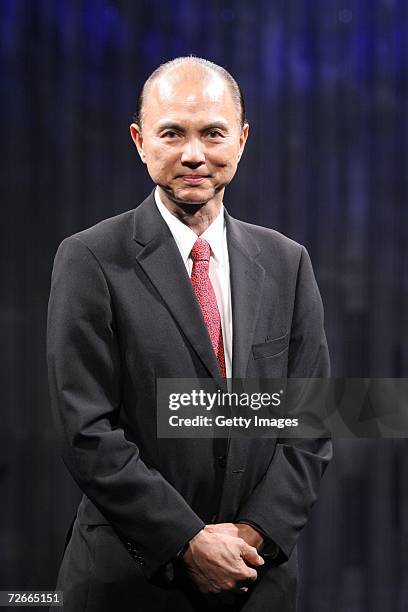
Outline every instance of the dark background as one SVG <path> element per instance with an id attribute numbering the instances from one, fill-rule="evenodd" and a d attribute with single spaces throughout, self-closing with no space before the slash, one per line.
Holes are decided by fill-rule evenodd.
<path id="1" fill-rule="evenodd" d="M 179 55 L 195 54 L 217 62 L 232 72 L 244 89 L 251 131 L 245 155 L 224 200 L 232 216 L 275 228 L 306 245 L 311 255 L 325 306 L 327 330 L 335 376 L 407 377 L 408 367 L 408 280 L 407 165 L 408 4 L 406 0 L 166 1 L 50 0 L 0 1 L 0 141 L 2 146 L 0 266 L 1 282 L 0 322 L 1 338 L 0 513 L 0 589 L 53 589 L 66 531 L 80 495 L 60 461 L 49 405 L 45 356 L 46 311 L 53 257 L 61 239 L 98 221 L 136 206 L 151 191 L 152 185 L 130 141 L 128 127 L 142 80 L 160 63 Z M 302 573 L 301 612 L 400 612 L 408 610 L 408 533 L 407 442 L 403 440 L 340 440 L 335 443 L 336 459 L 329 468 L 313 516 L 302 537 L 301 558 Z"/>

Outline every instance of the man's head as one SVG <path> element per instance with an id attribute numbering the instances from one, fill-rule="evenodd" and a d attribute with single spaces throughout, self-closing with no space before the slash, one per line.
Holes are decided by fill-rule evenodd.
<path id="1" fill-rule="evenodd" d="M 238 85 L 229 73 L 219 66 L 200 58 L 184 57 L 167 62 L 154 71 L 143 86 L 134 123 L 130 126 L 131 134 L 142 160 L 146 164 L 152 180 L 161 187 L 163 195 L 178 204 L 202 204 L 212 201 L 219 204 L 226 186 L 233 178 L 248 135 L 248 125 L 245 121 L 244 103 Z"/>

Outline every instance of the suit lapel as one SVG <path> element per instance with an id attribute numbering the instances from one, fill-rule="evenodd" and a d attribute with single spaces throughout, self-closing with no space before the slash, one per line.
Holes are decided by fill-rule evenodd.
<path id="1" fill-rule="evenodd" d="M 225 211 L 230 269 L 233 328 L 233 378 L 245 378 L 247 366 L 257 319 L 261 302 L 265 272 L 264 268 L 254 261 L 260 249 L 245 230 L 241 222 L 234 219 Z"/>
<path id="2" fill-rule="evenodd" d="M 168 227 L 157 208 L 153 193 L 135 210 L 134 221 L 133 239 L 141 246 L 137 254 L 137 260 L 167 306 L 170 312 L 187 338 L 212 377 L 224 386 L 219 367 L 192 285 L 176 243 Z"/>
<path id="3" fill-rule="evenodd" d="M 256 324 L 262 299 L 265 269 L 255 261 L 260 251 L 259 247 L 245 229 L 244 224 L 233 218 L 225 211 L 230 269 L 233 325 L 233 379 L 245 378 Z M 241 438 L 233 437 L 229 438 L 226 470 L 217 518 L 218 522 L 233 521 L 239 506 L 241 490 L 241 479 L 249 468 L 247 462 L 248 452 L 253 443 L 252 439 L 245 436 Z"/>

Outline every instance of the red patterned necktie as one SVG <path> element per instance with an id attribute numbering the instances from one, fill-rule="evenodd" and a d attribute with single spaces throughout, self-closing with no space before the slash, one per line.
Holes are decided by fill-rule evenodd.
<path id="1" fill-rule="evenodd" d="M 209 277 L 210 245 L 203 239 L 198 237 L 191 251 L 191 257 L 193 261 L 191 280 L 195 294 L 202 312 L 203 317 L 208 330 L 212 345 L 218 361 L 222 376 L 226 379 L 226 373 L 224 349 L 222 332 L 221 321 L 214 290 Z"/>

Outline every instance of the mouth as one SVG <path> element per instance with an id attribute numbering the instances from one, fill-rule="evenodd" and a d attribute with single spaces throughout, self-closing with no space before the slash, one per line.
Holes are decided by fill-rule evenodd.
<path id="1" fill-rule="evenodd" d="M 189 185 L 198 185 L 204 182 L 208 177 L 208 175 L 187 174 L 189 175 L 181 175 L 180 177 L 185 184 Z"/>

